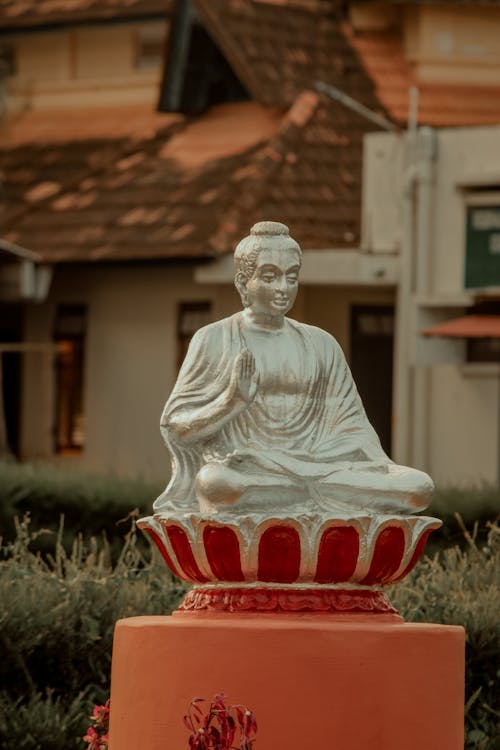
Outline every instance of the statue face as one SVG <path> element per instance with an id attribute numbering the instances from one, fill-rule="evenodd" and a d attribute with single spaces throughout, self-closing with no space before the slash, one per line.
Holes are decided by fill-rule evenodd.
<path id="1" fill-rule="evenodd" d="M 259 252 L 254 273 L 246 286 L 248 306 L 256 313 L 273 316 L 284 316 L 292 307 L 297 296 L 300 265 L 300 258 L 296 250 L 291 248 L 270 249 L 264 248 Z"/>

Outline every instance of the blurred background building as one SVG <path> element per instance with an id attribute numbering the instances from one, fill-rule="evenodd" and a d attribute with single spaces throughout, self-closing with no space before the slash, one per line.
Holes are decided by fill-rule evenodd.
<path id="1" fill-rule="evenodd" d="M 22 459 L 41 459 L 90 470 L 161 478 L 167 474 L 167 456 L 158 433 L 159 416 L 193 332 L 201 325 L 240 309 L 232 282 L 232 249 L 255 221 L 270 219 L 286 222 L 304 250 L 302 286 L 292 315 L 330 331 L 344 348 L 370 418 L 394 460 L 427 469 L 439 483 L 499 482 L 500 458 L 500 2 L 356 2 L 321 0 L 4 0 L 0 5 L 1 105 L 0 332 L 5 420 L 0 421 L 0 444 Z"/>

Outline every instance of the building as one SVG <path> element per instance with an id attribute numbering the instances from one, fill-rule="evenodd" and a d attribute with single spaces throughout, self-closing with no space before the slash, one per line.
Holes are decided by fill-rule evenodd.
<path id="1" fill-rule="evenodd" d="M 396 460 L 425 468 L 438 482 L 469 485 L 500 482 L 500 255 L 500 124 L 498 95 L 500 80 L 500 9 L 498 3 L 422 3 L 392 4 L 392 17 L 386 5 L 358 5 L 359 21 L 349 35 L 377 86 L 377 94 L 395 122 L 409 117 L 407 132 L 369 134 L 365 140 L 363 183 L 363 220 L 362 247 L 377 255 L 396 247 L 400 265 L 397 290 L 393 454 Z M 415 86 L 409 108 L 404 94 Z"/>
<path id="2" fill-rule="evenodd" d="M 305 251 L 301 291 L 293 315 L 333 332 L 346 352 L 370 416 L 394 459 L 429 469 L 441 481 L 497 480 L 494 463 L 475 443 L 477 463 L 456 426 L 462 417 L 483 424 L 471 394 L 462 413 L 440 396 L 462 365 L 424 367 L 424 350 L 465 348 L 422 339 L 418 331 L 464 311 L 476 298 L 447 277 L 450 262 L 458 281 L 463 237 L 457 229 L 453 248 L 445 241 L 449 228 L 435 219 L 413 246 L 404 198 L 410 189 L 412 217 L 437 200 L 423 186 L 434 179 L 448 180 L 450 156 L 432 164 L 432 176 L 416 167 L 422 151 L 463 136 L 471 164 L 477 164 L 474 133 L 479 126 L 494 147 L 500 121 L 498 34 L 500 9 L 495 3 L 480 11 L 475 3 L 340 3 L 323 0 L 201 0 L 169 2 L 85 2 L 28 4 L 11 0 L 2 10 L 7 112 L 2 138 L 5 210 L 2 222 L 2 340 L 7 421 L 11 446 L 21 458 L 38 458 L 85 469 L 160 478 L 167 473 L 167 457 L 157 430 L 158 416 L 192 332 L 208 320 L 232 313 L 239 305 L 233 286 L 230 251 L 254 221 L 269 218 L 285 221 Z M 440 243 L 442 282 L 416 294 L 415 257 L 433 259 L 419 277 L 437 272 L 436 244 Z M 442 189 L 444 211 L 453 218 L 453 198 Z M 499 378 L 488 364 L 487 386 L 493 394 Z M 418 110 L 408 91 L 420 89 Z M 404 184 L 411 169 L 418 171 L 410 187 Z M 410 98 L 410 134 L 405 134 Z M 483 49 L 470 52 L 480 38 Z M 12 387 L 21 374 L 22 388 Z"/>
<path id="3" fill-rule="evenodd" d="M 399 309 L 395 365 L 397 372 L 396 412 L 406 428 L 396 427 L 393 446 L 395 455 L 407 456 L 407 461 L 427 468 L 441 483 L 474 484 L 498 482 L 500 455 L 500 262 L 500 126 L 487 127 L 428 129 L 405 135 L 381 134 L 367 136 L 365 156 L 365 210 L 373 216 L 382 211 L 379 185 L 385 180 L 385 199 L 390 195 L 401 207 L 370 235 L 370 242 L 375 251 L 383 246 L 389 236 L 400 236 L 401 271 L 398 288 Z"/>

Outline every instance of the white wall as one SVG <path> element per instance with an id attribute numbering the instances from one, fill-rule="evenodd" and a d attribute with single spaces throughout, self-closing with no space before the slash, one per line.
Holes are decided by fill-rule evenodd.
<path id="1" fill-rule="evenodd" d="M 464 289 L 466 203 L 485 189 L 486 200 L 500 184 L 500 127 L 445 129 L 436 131 L 437 147 L 433 166 L 423 164 L 421 151 L 417 149 L 412 156 L 407 135 L 380 133 L 367 136 L 364 153 L 363 236 L 366 247 L 377 253 L 389 245 L 388 238 L 400 237 L 401 279 L 406 279 L 404 288 L 400 286 L 398 316 L 407 323 L 399 328 L 396 350 L 397 363 L 397 386 L 402 394 L 395 412 L 397 441 L 396 460 L 428 470 L 439 483 L 472 484 L 483 481 L 494 483 L 499 482 L 500 426 L 498 367 L 493 364 L 469 365 L 464 363 L 465 346 L 440 339 L 429 342 L 420 336 L 420 331 L 432 324 L 463 315 L 475 296 Z M 430 213 L 424 226 L 431 226 L 429 238 L 419 244 L 417 227 L 420 192 L 419 181 L 423 175 L 430 191 Z M 415 255 L 417 248 L 426 273 L 419 275 Z M 405 195 L 409 209 L 405 217 L 403 204 Z"/>
<path id="2" fill-rule="evenodd" d="M 435 481 L 441 484 L 466 485 L 479 485 L 484 482 L 497 483 L 500 460 L 499 452 L 500 414 L 498 369 L 493 365 L 471 365 L 459 367 L 451 365 L 438 365 L 429 370 L 430 378 L 430 391 L 429 470 Z"/>
<path id="3" fill-rule="evenodd" d="M 433 245 L 429 250 L 429 294 L 438 296 L 460 296 L 463 292 L 465 245 L 465 209 L 468 193 L 467 186 L 477 189 L 481 185 L 500 185 L 500 126 L 487 127 L 443 129 L 437 131 L 437 156 L 435 185 L 433 189 L 434 223 Z M 407 134 L 373 133 L 365 138 L 364 146 L 362 230 L 362 244 L 368 251 L 376 253 L 399 252 L 403 238 L 403 192 L 409 188 L 411 175 L 418 174 L 418 164 L 412 167 L 405 153 L 408 143 Z"/>
<path id="4" fill-rule="evenodd" d="M 217 286 L 203 287 L 192 282 L 192 267 L 152 266 L 148 267 L 67 269 L 56 272 L 49 303 L 28 308 L 26 339 L 32 341 L 51 340 L 56 304 L 81 303 L 88 305 L 85 382 L 86 448 L 80 456 L 54 456 L 52 452 L 53 395 L 52 362 L 50 357 L 26 360 L 23 408 L 23 458 L 42 458 L 87 470 L 156 479 L 166 478 L 169 470 L 169 459 L 160 437 L 159 420 L 164 403 L 175 381 L 177 356 L 176 328 L 178 303 L 199 300 L 213 301 L 214 317 L 223 317 L 237 309 L 237 294 L 230 289 L 220 290 Z"/>
<path id="5" fill-rule="evenodd" d="M 435 198 L 435 238 L 431 261 L 431 277 L 432 291 L 436 294 L 453 294 L 463 291 L 465 247 L 465 208 L 468 194 L 467 186 L 479 188 L 481 183 L 486 186 L 500 185 L 500 127 L 484 127 L 480 128 L 462 128 L 438 130 L 438 162 Z"/>

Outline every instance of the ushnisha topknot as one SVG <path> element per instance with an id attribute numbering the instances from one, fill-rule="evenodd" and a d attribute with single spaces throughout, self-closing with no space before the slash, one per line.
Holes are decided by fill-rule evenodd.
<path id="1" fill-rule="evenodd" d="M 281 235 L 289 236 L 289 229 L 284 223 L 269 221 L 262 221 L 254 224 L 250 231 L 251 236 L 283 236 Z"/>
<path id="2" fill-rule="evenodd" d="M 245 305 L 245 294 L 242 285 L 246 285 L 253 275 L 256 267 L 257 258 L 260 251 L 265 248 L 279 247 L 280 249 L 285 247 L 293 249 L 298 253 L 300 263 L 302 256 L 302 252 L 298 243 L 290 236 L 288 227 L 283 223 L 271 221 L 262 221 L 255 224 L 250 230 L 250 234 L 239 242 L 235 250 L 234 256 L 236 276 L 235 283 Z"/>

